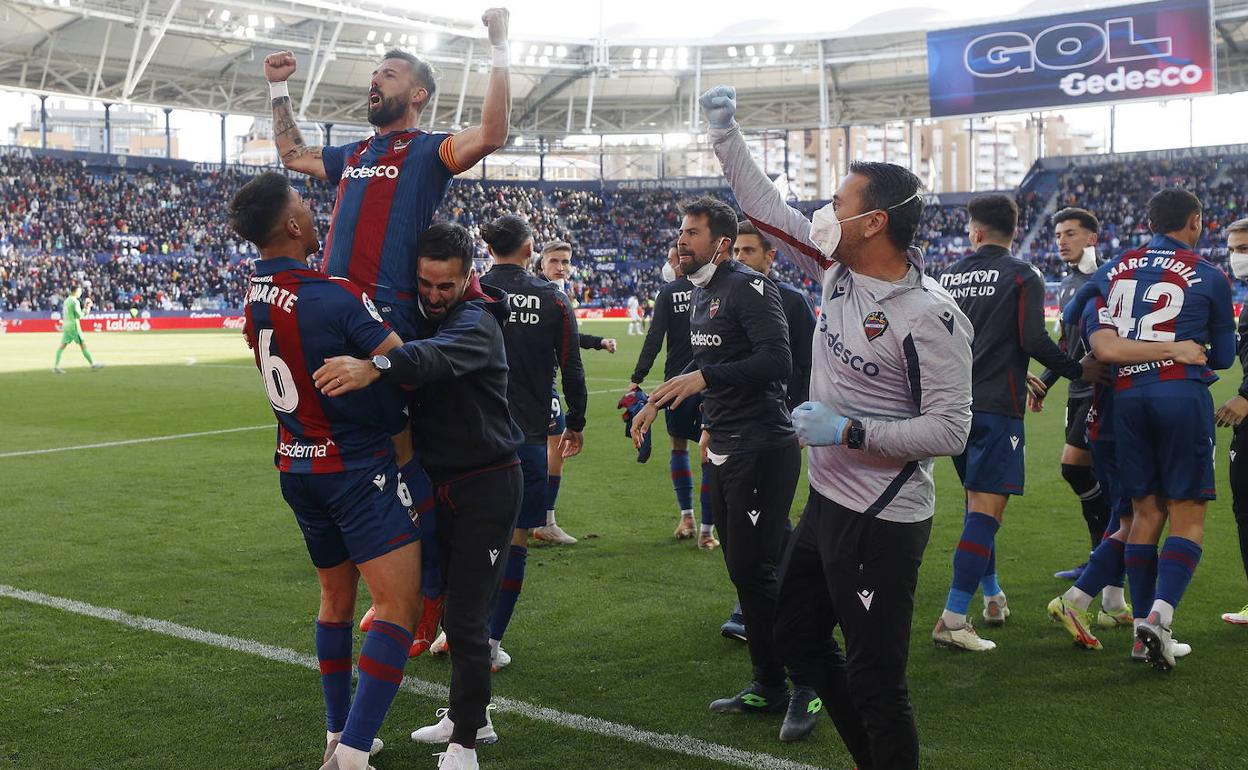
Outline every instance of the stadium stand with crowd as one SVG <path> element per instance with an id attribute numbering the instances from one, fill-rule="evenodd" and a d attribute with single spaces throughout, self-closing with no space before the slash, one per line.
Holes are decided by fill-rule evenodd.
<path id="1" fill-rule="evenodd" d="M 83 282 L 99 311 L 218 310 L 239 308 L 246 290 L 254 250 L 224 226 L 223 201 L 249 177 L 242 170 L 210 171 L 170 168 L 121 169 L 54 157 L 0 155 L 0 308 L 0 312 L 58 310 L 67 286 Z M 641 191 L 528 184 L 494 184 L 458 179 L 434 219 L 463 223 L 477 240 L 481 258 L 486 256 L 478 227 L 507 212 L 522 214 L 531 224 L 537 244 L 559 239 L 573 244 L 577 265 L 569 292 L 582 307 L 623 307 L 631 295 L 651 299 L 659 289 L 658 267 L 679 226 L 676 203 L 692 193 L 667 189 Z M 1052 240 L 1051 213 L 1065 206 L 1091 207 L 1105 224 L 1099 249 L 1106 258 L 1147 241 L 1147 224 L 1139 214 L 1152 191 L 1171 184 L 1191 190 L 1205 202 L 1207 227 L 1199 251 L 1226 268 L 1220 230 L 1244 214 L 1237 203 L 1248 189 L 1248 158 L 1216 158 L 1169 161 L 1135 160 L 1033 174 L 1016 195 L 1020 208 L 1019 246 L 1050 282 L 1059 280 L 1063 269 Z M 970 252 L 964 206 L 935 202 L 926 207 L 917 238 L 933 277 Z M 326 228 L 333 209 L 333 188 L 300 179 L 294 181 Z M 817 295 L 821 288 L 783 260 L 775 268 L 782 278 Z M 729 190 L 714 187 L 706 191 L 735 205 Z M 824 201 L 797 203 L 807 216 Z"/>

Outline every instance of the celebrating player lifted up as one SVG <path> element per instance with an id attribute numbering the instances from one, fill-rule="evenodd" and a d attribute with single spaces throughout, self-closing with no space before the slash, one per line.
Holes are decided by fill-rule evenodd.
<path id="1" fill-rule="evenodd" d="M 308 147 L 297 124 L 287 82 L 297 69 L 294 54 L 286 50 L 265 57 L 264 69 L 272 97 L 274 138 L 284 166 L 337 185 L 337 200 L 324 250 L 328 274 L 348 278 L 374 296 L 382 313 L 405 340 L 413 336 L 409 317 L 413 307 L 416 242 L 444 197 L 453 176 L 467 170 L 506 143 L 510 108 L 507 39 L 509 11 L 494 7 L 482 15 L 492 47 L 492 69 L 482 105 L 482 122 L 453 135 L 421 131 L 417 126 L 438 85 L 430 64 L 401 49 L 388 50 L 372 75 L 367 100 L 367 119 L 377 130 L 369 139 L 334 147 Z"/>

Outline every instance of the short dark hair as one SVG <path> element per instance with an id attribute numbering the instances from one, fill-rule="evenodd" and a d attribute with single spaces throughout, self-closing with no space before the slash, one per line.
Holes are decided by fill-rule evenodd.
<path id="1" fill-rule="evenodd" d="M 519 250 L 524 244 L 532 238 L 532 231 L 526 220 L 518 215 L 507 214 L 499 217 L 491 223 L 485 223 L 480 226 L 480 233 L 483 240 L 493 251 L 496 256 L 510 256 Z"/>
<path id="2" fill-rule="evenodd" d="M 904 250 L 911 245 L 917 232 L 925 204 L 921 196 L 908 200 L 923 188 L 919 178 L 908 169 L 895 164 L 878 162 L 854 161 L 849 165 L 849 173 L 866 177 L 868 182 L 863 192 L 865 211 L 881 209 L 887 212 L 889 218 L 886 232 L 893 245 Z"/>
<path id="3" fill-rule="evenodd" d="M 415 78 L 424 86 L 430 99 L 435 95 L 437 88 L 436 75 L 431 65 L 418 57 L 401 49 L 395 48 L 385 52 L 382 59 L 400 59 L 408 63 Z"/>
<path id="4" fill-rule="evenodd" d="M 971 220 L 1006 238 L 1013 238 L 1017 228 L 1019 212 L 1017 204 L 1012 197 L 1002 194 L 987 194 L 972 197 L 967 205 Z"/>
<path id="5" fill-rule="evenodd" d="M 1056 226 L 1064 222 L 1074 220 L 1078 222 L 1081 227 L 1094 233 L 1099 233 L 1099 221 L 1096 216 L 1086 209 L 1075 207 L 1067 207 L 1054 214 L 1052 218 L 1052 224 Z"/>
<path id="6" fill-rule="evenodd" d="M 1179 188 L 1164 188 L 1152 196 L 1148 203 L 1148 218 L 1151 231 L 1156 234 L 1163 234 L 1180 230 L 1185 227 L 1190 215 L 1203 212 L 1203 207 L 1198 197 L 1189 191 Z"/>
<path id="7" fill-rule="evenodd" d="M 758 237 L 764 251 L 771 251 L 774 247 L 770 240 L 762 233 L 757 228 L 749 219 L 739 221 L 737 226 L 738 236 L 743 235 L 752 235 Z"/>
<path id="8" fill-rule="evenodd" d="M 473 240 L 468 230 L 458 223 L 450 222 L 438 222 L 425 229 L 418 239 L 416 247 L 417 260 L 428 259 L 439 261 L 446 261 L 458 258 L 461 262 L 461 274 L 467 275 L 472 265 L 475 251 Z"/>
<path id="9" fill-rule="evenodd" d="M 708 228 L 713 238 L 728 238 L 734 241 L 738 233 L 738 222 L 736 213 L 728 204 L 718 199 L 708 196 L 704 196 L 693 200 L 684 202 L 679 208 L 681 215 L 702 216 L 707 219 Z"/>
<path id="10" fill-rule="evenodd" d="M 287 208 L 291 187 L 289 180 L 284 174 L 272 171 L 258 175 L 236 192 L 230 203 L 228 210 L 230 225 L 237 234 L 259 247 L 263 247 L 271 241 L 278 224 Z"/>

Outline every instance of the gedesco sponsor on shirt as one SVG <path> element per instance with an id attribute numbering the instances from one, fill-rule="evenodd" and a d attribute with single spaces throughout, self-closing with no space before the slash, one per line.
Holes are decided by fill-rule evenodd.
<path id="1" fill-rule="evenodd" d="M 370 167 L 361 167 L 347 166 L 342 173 L 343 178 L 360 179 L 365 179 L 378 177 L 382 177 L 390 179 L 397 179 L 399 175 L 399 167 L 394 165 L 379 165 Z"/>

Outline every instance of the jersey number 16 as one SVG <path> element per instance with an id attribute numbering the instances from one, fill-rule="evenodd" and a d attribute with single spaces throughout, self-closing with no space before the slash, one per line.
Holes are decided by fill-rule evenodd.
<path id="1" fill-rule="evenodd" d="M 299 402 L 299 394 L 289 365 L 278 356 L 271 353 L 270 350 L 274 329 L 260 329 L 258 336 L 259 351 L 262 376 L 268 396 L 274 409 L 287 414 L 295 412 Z"/>

